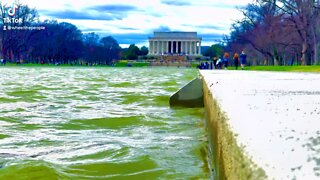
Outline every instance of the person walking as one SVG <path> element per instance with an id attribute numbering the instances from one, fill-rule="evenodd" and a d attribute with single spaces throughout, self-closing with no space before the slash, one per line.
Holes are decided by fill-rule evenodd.
<path id="1" fill-rule="evenodd" d="M 245 64 L 246 66 L 247 60 L 246 61 L 247 57 L 247 56 L 244 51 L 245 50 L 243 50 L 240 56 L 240 61 L 242 70 L 244 70 Z"/>
<path id="2" fill-rule="evenodd" d="M 218 58 L 216 57 L 213 58 L 214 69 L 217 69 L 217 64 Z"/>
<path id="3" fill-rule="evenodd" d="M 227 69 L 228 67 L 228 62 L 229 54 L 226 52 L 225 51 L 223 58 L 224 69 Z"/>
<path id="4" fill-rule="evenodd" d="M 219 58 L 216 63 L 217 69 L 222 69 L 222 66 L 223 62 L 221 58 Z"/>
<path id="5" fill-rule="evenodd" d="M 233 57 L 233 59 L 236 70 L 238 70 L 239 62 L 239 54 L 237 53 L 235 53 Z"/>

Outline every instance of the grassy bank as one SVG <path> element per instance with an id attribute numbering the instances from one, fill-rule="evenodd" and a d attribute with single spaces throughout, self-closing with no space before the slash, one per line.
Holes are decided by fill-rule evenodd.
<path id="1" fill-rule="evenodd" d="M 148 62 L 136 62 L 130 61 L 132 62 L 128 61 L 122 61 L 115 63 L 115 65 L 113 66 L 118 67 L 144 67 L 149 66 L 150 63 Z"/>
<path id="2" fill-rule="evenodd" d="M 149 63 L 145 62 L 125 62 L 121 61 L 116 63 L 112 66 L 108 65 L 84 65 L 86 64 L 81 65 L 77 64 L 73 65 L 69 64 L 61 64 L 57 65 L 53 64 L 45 64 L 27 63 L 22 64 L 10 63 L 6 63 L 5 67 L 144 67 L 149 66 Z M 3 67 L 3 65 L 0 65 L 0 67 Z"/>
<path id="3" fill-rule="evenodd" d="M 258 71 L 274 71 L 291 72 L 320 72 L 320 67 L 319 65 L 317 66 L 249 66 L 245 67 L 245 70 Z M 230 67 L 227 69 L 231 70 L 235 70 L 235 67 Z M 240 66 L 238 69 L 239 70 L 241 70 Z"/>
<path id="4" fill-rule="evenodd" d="M 245 67 L 245 70 L 258 71 L 273 71 L 294 72 L 315 72 L 320 73 L 320 65 L 316 65 L 318 66 L 249 66 Z M 150 63 L 148 62 L 140 62 L 132 61 L 122 60 L 114 64 L 114 66 L 102 65 L 94 65 L 91 67 L 146 67 L 150 65 Z M 14 63 L 8 63 L 4 66 L 15 67 L 90 67 L 92 66 L 82 65 L 78 65 L 62 64 L 58 66 L 57 66 L 53 64 L 30 64 L 32 63 L 20 64 L 18 65 Z M 198 64 L 199 63 L 192 63 L 191 66 L 192 68 L 196 68 Z M 229 70 L 235 70 L 235 67 L 231 66 L 232 67 L 228 67 Z M 241 70 L 240 66 L 237 70 Z M 4 67 L 1 64 L 0 67 Z"/>
<path id="5" fill-rule="evenodd" d="M 119 60 L 121 61 L 117 62 L 113 65 L 84 65 L 86 64 L 81 65 L 77 64 L 73 65 L 69 64 L 62 64 L 58 65 L 52 64 L 45 64 L 27 63 L 20 64 L 12 63 L 6 63 L 6 65 L 4 66 L 11 67 L 146 67 L 150 66 L 150 62 L 137 61 Z M 196 68 L 198 65 L 199 64 L 195 62 L 191 64 L 192 69 L 193 68 Z M 3 67 L 3 65 L 0 65 L 0 67 Z M 179 64 L 175 65 L 178 66 L 178 65 Z M 165 64 L 164 66 L 166 66 Z"/>
<path id="6" fill-rule="evenodd" d="M 246 70 L 263 71 L 277 71 L 294 72 L 320 72 L 320 66 L 253 66 L 249 67 L 246 67 Z"/>

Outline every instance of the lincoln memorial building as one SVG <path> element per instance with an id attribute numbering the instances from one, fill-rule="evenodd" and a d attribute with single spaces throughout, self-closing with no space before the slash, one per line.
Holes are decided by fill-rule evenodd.
<path id="1" fill-rule="evenodd" d="M 197 32 L 154 32 L 154 37 L 150 37 L 149 40 L 149 55 L 160 55 L 171 54 L 186 55 L 190 55 L 194 56 L 197 55 L 201 55 L 201 38 L 197 36 Z"/>

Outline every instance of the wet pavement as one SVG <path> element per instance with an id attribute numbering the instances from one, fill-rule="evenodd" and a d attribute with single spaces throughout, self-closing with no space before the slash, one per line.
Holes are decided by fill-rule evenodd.
<path id="1" fill-rule="evenodd" d="M 202 70 L 200 72 L 211 91 L 213 96 L 218 102 L 221 108 L 229 120 L 228 124 L 235 135 L 238 145 L 242 147 L 252 161 L 265 171 L 269 179 L 320 179 L 320 74 L 308 73 L 265 72 L 243 71 L 218 71 Z"/>

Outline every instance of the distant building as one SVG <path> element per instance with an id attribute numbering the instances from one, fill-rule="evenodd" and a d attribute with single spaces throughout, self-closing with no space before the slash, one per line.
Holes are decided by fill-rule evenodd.
<path id="1" fill-rule="evenodd" d="M 149 40 L 149 55 L 159 55 L 172 54 L 185 55 L 192 56 L 201 55 L 201 38 L 197 36 L 197 32 L 154 32 L 154 37 L 150 37 Z"/>

